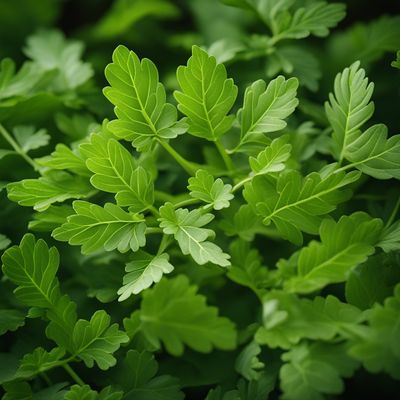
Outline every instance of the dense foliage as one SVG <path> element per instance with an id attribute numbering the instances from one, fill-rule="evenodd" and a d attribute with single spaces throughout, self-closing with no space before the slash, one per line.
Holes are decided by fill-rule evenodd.
<path id="1" fill-rule="evenodd" d="M 398 111 L 400 88 L 400 15 L 381 16 L 367 22 L 347 17 L 345 4 L 315 0 L 195 0 L 116 0 L 106 12 L 98 2 L 93 18 L 74 28 L 72 39 L 52 27 L 63 12 L 60 2 L 20 0 L 0 3 L 0 34 L 10 38 L 0 50 L 0 158 L 0 245 L 2 268 L 0 299 L 0 378 L 5 400 L 121 400 L 178 400 L 183 398 L 213 400 L 321 400 L 331 398 L 398 398 L 400 385 L 400 189 L 400 141 Z M 22 46 L 25 59 L 15 48 Z M 15 36 L 8 35 L 13 23 Z"/>

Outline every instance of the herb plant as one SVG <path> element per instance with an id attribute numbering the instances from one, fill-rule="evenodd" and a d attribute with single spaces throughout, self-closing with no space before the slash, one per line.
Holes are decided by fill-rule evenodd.
<path id="1" fill-rule="evenodd" d="M 240 41 L 223 38 L 208 46 L 193 45 L 187 63 L 176 68 L 176 77 L 164 85 L 155 63 L 124 45 L 117 46 L 105 70 L 106 86 L 101 97 L 92 79 L 95 69 L 82 59 L 83 43 L 67 39 L 59 31 L 42 31 L 28 38 L 24 52 L 29 59 L 18 69 L 11 59 L 2 60 L 0 70 L 0 119 L 3 211 L 0 240 L 2 267 L 0 332 L 3 336 L 0 375 L 5 400 L 39 399 L 138 400 L 164 399 L 249 400 L 260 399 L 319 400 L 340 395 L 358 374 L 383 374 L 394 388 L 400 376 L 400 224 L 399 215 L 400 136 L 374 115 L 374 85 L 365 70 L 389 51 L 391 59 L 382 67 L 397 78 L 389 90 L 398 92 L 400 32 L 377 49 L 371 48 L 336 73 L 328 94 L 318 92 L 321 75 L 313 49 L 302 44 L 307 37 L 324 38 L 346 15 L 344 4 L 319 1 L 223 0 L 225 4 L 259 20 L 268 33 L 245 36 Z M 386 17 L 369 26 L 359 25 L 360 36 L 399 21 L 397 17 Z M 92 31 L 93 38 L 116 34 L 105 20 Z M 118 18 L 117 6 L 106 18 Z M 109 114 L 105 98 L 115 109 Z M 10 227 L 15 214 L 17 226 Z"/>

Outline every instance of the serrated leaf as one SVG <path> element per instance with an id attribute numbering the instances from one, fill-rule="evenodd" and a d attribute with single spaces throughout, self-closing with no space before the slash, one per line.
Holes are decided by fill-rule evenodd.
<path id="1" fill-rule="evenodd" d="M 136 212 L 141 212 L 154 203 L 154 191 L 153 184 L 148 174 L 143 167 L 139 166 L 137 161 L 133 157 L 119 142 L 113 139 L 107 139 L 100 135 L 93 135 L 89 144 L 82 144 L 80 148 L 82 152 L 87 158 L 86 164 L 89 170 L 94 173 L 90 180 L 93 186 L 100 190 L 111 193 L 116 193 L 115 197 L 119 206 L 129 206 Z"/>
<path id="2" fill-rule="evenodd" d="M 377 246 L 381 248 L 384 252 L 388 253 L 392 251 L 400 250 L 400 221 L 396 221 L 396 222 L 389 226 L 385 228 L 382 232 L 379 242 Z"/>
<path id="3" fill-rule="evenodd" d="M 358 132 L 359 136 L 354 135 L 353 140 L 349 141 L 345 155 L 346 159 L 352 162 L 356 168 L 366 174 L 378 179 L 388 179 L 393 178 L 400 179 L 400 135 L 394 135 L 387 139 L 387 127 L 382 124 L 377 124 L 372 126 L 362 133 Z"/>
<path id="4" fill-rule="evenodd" d="M 212 141 L 216 141 L 232 126 L 234 116 L 227 116 L 235 101 L 237 94 L 237 88 L 231 78 L 227 78 L 226 70 L 223 64 L 217 64 L 215 57 L 207 55 L 207 52 L 196 46 L 192 46 L 192 56 L 189 58 L 187 66 L 180 66 L 177 71 L 177 77 L 181 91 L 175 91 L 174 95 L 178 103 L 179 110 L 188 117 L 189 127 L 189 131 L 192 135 Z"/>
<path id="5" fill-rule="evenodd" d="M 223 182 L 221 178 L 214 179 L 212 175 L 205 170 L 199 169 L 194 177 L 189 178 L 189 183 L 188 188 L 192 197 L 203 201 L 213 206 L 214 210 L 220 210 L 229 207 L 230 201 L 235 197 L 231 192 L 232 186 Z"/>
<path id="6" fill-rule="evenodd" d="M 264 223 L 268 224 L 272 221 L 283 236 L 294 243 L 300 245 L 303 240 L 302 232 L 316 234 L 322 221 L 324 215 L 334 210 L 337 205 L 347 200 L 351 195 L 351 191 L 345 187 L 359 179 L 360 173 L 355 171 L 346 174 L 343 172 L 325 175 L 321 173 L 313 172 L 303 178 L 298 171 L 289 171 L 279 175 L 278 179 L 275 184 L 261 176 L 255 177 L 251 182 L 246 184 L 243 194 L 246 200 L 258 215 L 264 217 Z"/>
<path id="7" fill-rule="evenodd" d="M 6 390 L 6 394 L 3 396 L 3 400 L 63 400 L 66 390 L 64 390 L 66 383 L 60 383 L 52 385 L 48 387 L 37 392 L 33 392 L 28 382 L 23 382 L 15 381 L 13 382 L 9 382 L 4 384 L 4 389 Z"/>
<path id="8" fill-rule="evenodd" d="M 73 215 L 74 211 L 72 207 L 68 205 L 54 206 L 52 205 L 44 211 L 37 213 L 33 214 L 33 220 L 30 221 L 28 225 L 28 229 L 33 231 L 42 232 L 50 232 L 66 222 L 68 216 Z"/>
<path id="9" fill-rule="evenodd" d="M 17 310 L 11 309 L 0 309 L 0 336 L 9 331 L 14 331 L 25 324 L 25 314 Z"/>
<path id="10" fill-rule="evenodd" d="M 259 141 L 258 137 L 264 134 L 281 130 L 287 126 L 285 119 L 292 114 L 298 104 L 298 100 L 296 97 L 298 85 L 298 81 L 295 77 L 287 80 L 282 76 L 279 76 L 267 84 L 262 80 L 258 80 L 245 90 L 243 108 L 237 112 L 241 127 L 240 141 L 236 149 L 248 142 Z"/>
<path id="11" fill-rule="evenodd" d="M 266 174 L 272 172 L 278 172 L 282 171 L 285 167 L 285 162 L 290 158 L 290 154 L 292 146 L 288 142 L 288 136 L 283 136 L 273 140 L 269 146 L 268 146 L 255 157 L 250 157 L 249 162 L 252 170 L 255 175 L 261 175 Z"/>
<path id="12" fill-rule="evenodd" d="M 72 337 L 73 348 L 72 353 L 82 359 L 87 367 L 92 368 L 95 362 L 100 369 L 104 370 L 108 369 L 116 364 L 116 359 L 112 354 L 119 348 L 121 344 L 129 341 L 128 335 L 118 329 L 118 324 L 114 324 L 110 325 L 111 318 L 105 311 L 101 310 L 95 312 L 89 321 L 80 319 L 76 323 L 73 330 Z"/>
<path id="13" fill-rule="evenodd" d="M 317 296 L 313 300 L 307 299 L 300 299 L 295 295 L 283 292 L 273 291 L 268 294 L 264 299 L 263 310 L 263 318 L 264 326 L 258 329 L 255 339 L 258 343 L 272 348 L 281 347 L 279 348 L 289 349 L 304 339 L 321 340 L 327 341 L 332 340 L 337 336 L 351 338 L 357 330 L 357 324 L 363 321 L 363 316 L 361 311 L 357 308 L 349 304 L 341 302 L 335 297 L 330 295 L 325 298 Z"/>
<path id="14" fill-rule="evenodd" d="M 96 400 L 98 399 L 98 395 L 96 391 L 92 390 L 89 385 L 85 385 L 81 386 L 79 385 L 73 385 L 69 391 L 65 394 L 64 399 L 65 400 Z"/>
<path id="15" fill-rule="evenodd" d="M 117 250 L 123 253 L 130 250 L 135 251 L 146 244 L 145 233 L 146 226 L 144 220 L 140 215 L 128 213 L 116 205 L 108 202 L 104 207 L 94 204 L 82 201 L 75 201 L 73 204 L 75 214 L 68 217 L 65 223 L 53 231 L 53 237 L 58 240 L 65 241 L 72 245 L 82 245 L 81 250 L 83 254 L 88 254 L 96 251 L 102 248 L 107 251 Z"/>
<path id="16" fill-rule="evenodd" d="M 223 253 L 222 249 L 212 242 L 207 241 L 208 238 L 216 236 L 213 230 L 202 228 L 215 217 L 209 213 L 204 214 L 201 210 L 197 209 L 191 211 L 182 208 L 175 210 L 170 202 L 160 208 L 160 226 L 165 234 L 174 236 L 178 243 L 184 256 L 190 254 L 197 263 L 201 265 L 210 262 L 224 267 L 230 265 L 228 254 Z"/>
<path id="17" fill-rule="evenodd" d="M 13 183 L 7 185 L 8 196 L 10 200 L 14 201 L 23 206 L 32 206 L 37 211 L 43 211 L 50 207 L 50 205 L 58 202 L 62 202 L 68 199 L 78 199 L 86 197 L 93 193 L 93 189 L 86 178 L 74 176 L 68 173 L 59 171 L 52 171 L 37 179 L 25 179 L 21 181 Z"/>
<path id="18" fill-rule="evenodd" d="M 298 8 L 294 13 L 291 19 L 287 21 L 283 19 L 280 20 L 284 23 L 278 25 L 278 37 L 283 38 L 290 38 L 299 39 L 304 38 L 310 35 L 314 35 L 320 37 L 326 37 L 329 33 L 329 29 L 335 27 L 339 21 L 345 17 L 345 5 L 340 3 L 333 3 L 329 4 L 324 1 L 315 1 L 305 7 Z"/>
<path id="19" fill-rule="evenodd" d="M 258 371 L 264 367 L 264 363 L 259 360 L 258 356 L 261 352 L 261 348 L 257 342 L 251 342 L 243 349 L 237 358 L 235 363 L 235 367 L 236 371 L 250 381 L 253 380 L 257 380 L 262 372 Z"/>
<path id="20" fill-rule="evenodd" d="M 336 76 L 334 84 L 334 93 L 329 95 L 329 102 L 325 102 L 325 109 L 327 117 L 333 129 L 333 154 L 340 162 L 346 157 L 348 150 L 348 146 L 352 144 L 360 135 L 359 129 L 370 119 L 374 112 L 374 103 L 370 101 L 374 90 L 374 84 L 366 78 L 364 69 L 360 68 L 360 62 L 357 61 Z"/>
<path id="21" fill-rule="evenodd" d="M 380 219 L 371 219 L 366 213 L 358 212 L 348 216 L 342 216 L 337 223 L 330 219 L 325 219 L 322 223 L 320 229 L 321 242 L 312 241 L 309 245 L 301 250 L 299 256 L 298 261 L 297 276 L 285 282 L 285 288 L 290 291 L 300 293 L 309 293 L 321 288 L 328 284 L 342 282 L 346 281 L 350 270 L 365 261 L 367 257 L 373 254 L 381 232 L 383 223 Z"/>
<path id="22" fill-rule="evenodd" d="M 37 132 L 33 126 L 18 126 L 13 129 L 13 133 L 16 139 L 22 150 L 26 153 L 32 150 L 34 150 L 47 145 L 50 140 L 50 136 L 47 134 L 45 129 L 40 129 Z"/>
<path id="23" fill-rule="evenodd" d="M 174 106 L 166 102 L 166 95 L 164 87 L 159 81 L 157 68 L 151 61 L 145 58 L 140 60 L 135 53 L 120 44 L 113 53 L 113 63 L 108 65 L 105 71 L 106 77 L 111 86 L 104 89 L 104 94 L 115 107 L 115 112 L 118 118 L 108 124 L 109 129 L 118 137 L 128 140 L 140 151 L 147 151 L 156 139 L 172 139 L 185 132 L 187 128 L 186 123 L 182 120 L 177 122 L 177 112 Z"/>
<path id="24" fill-rule="evenodd" d="M 123 285 L 118 291 L 119 296 L 119 301 L 125 300 L 133 294 L 138 294 L 152 285 L 152 284 L 160 281 L 163 275 L 172 272 L 174 268 L 172 264 L 169 263 L 169 255 L 166 253 L 154 256 L 142 251 L 137 254 L 133 260 L 126 264 L 125 269 L 126 273 L 123 279 Z"/>
<path id="25" fill-rule="evenodd" d="M 226 318 L 218 316 L 218 308 L 207 306 L 205 297 L 196 293 L 197 287 L 189 285 L 188 279 L 181 275 L 173 279 L 163 279 L 151 289 L 144 292 L 140 315 L 141 329 L 149 341 L 159 346 L 160 342 L 164 344 L 168 352 L 174 355 L 182 355 L 185 345 L 199 352 L 208 353 L 215 347 L 222 350 L 229 350 L 236 347 L 236 331 L 231 321 Z"/>

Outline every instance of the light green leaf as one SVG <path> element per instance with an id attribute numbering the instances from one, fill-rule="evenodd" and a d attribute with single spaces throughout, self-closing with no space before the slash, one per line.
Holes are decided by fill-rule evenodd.
<path id="1" fill-rule="evenodd" d="M 218 316 L 218 311 L 216 307 L 207 306 L 205 297 L 196 293 L 197 287 L 189 285 L 188 279 L 181 275 L 173 279 L 163 279 L 151 289 L 144 292 L 140 315 L 141 323 L 141 329 L 149 341 L 159 346 L 162 341 L 168 352 L 177 356 L 182 354 L 186 345 L 198 352 L 209 353 L 213 347 L 223 350 L 230 350 L 236 347 L 236 331 L 231 321 L 226 318 Z"/>
<path id="2" fill-rule="evenodd" d="M 61 225 L 65 222 L 68 216 L 72 215 L 74 212 L 72 207 L 68 205 L 63 205 L 61 206 L 51 206 L 44 211 L 37 213 L 33 214 L 33 220 L 30 221 L 28 227 L 29 230 L 40 232 L 49 232 L 53 230 Z"/>
<path id="3" fill-rule="evenodd" d="M 133 260 L 126 264 L 125 269 L 126 273 L 123 279 L 124 286 L 118 290 L 119 297 L 119 301 L 123 301 L 133 294 L 137 294 L 149 287 L 154 283 L 159 282 L 163 275 L 172 272 L 174 268 L 172 264 L 169 263 L 169 255 L 166 253 L 154 256 L 150 254 L 140 251 Z"/>
<path id="4" fill-rule="evenodd" d="M 389 374 L 395 379 L 400 379 L 400 344 L 398 339 L 400 336 L 400 285 L 397 285 L 394 291 L 394 296 L 386 299 L 384 305 L 377 305 L 372 309 L 368 315 L 369 325 L 366 332 L 351 349 L 351 355 L 360 360 L 368 371 L 372 373 L 384 372 Z"/>
<path id="5" fill-rule="evenodd" d="M 267 174 L 273 172 L 279 172 L 285 169 L 285 162 L 290 158 L 290 154 L 292 146 L 288 142 L 289 136 L 283 136 L 273 140 L 269 146 L 268 146 L 255 157 L 250 157 L 249 162 L 254 175 L 260 175 Z"/>
<path id="6" fill-rule="evenodd" d="M 287 80 L 282 76 L 279 76 L 267 85 L 265 81 L 259 79 L 246 89 L 243 107 L 238 113 L 238 117 L 241 125 L 240 143 L 236 146 L 236 149 L 248 142 L 258 141 L 260 136 L 264 136 L 263 134 L 281 130 L 287 126 L 285 119 L 292 114 L 298 104 L 298 100 L 296 97 L 298 85 L 298 81 L 295 77 Z"/>
<path id="7" fill-rule="evenodd" d="M 253 380 L 257 380 L 262 372 L 258 371 L 266 365 L 258 359 L 258 356 L 261 352 L 261 348 L 258 343 L 254 342 L 250 342 L 241 352 L 237 358 L 235 363 L 235 367 L 236 371 L 250 381 Z"/>
<path id="8" fill-rule="evenodd" d="M 103 207 L 83 201 L 75 201 L 73 204 L 75 214 L 68 217 L 66 222 L 61 226 L 53 231 L 53 237 L 58 240 L 65 241 L 72 245 L 82 245 L 81 250 L 83 254 L 88 254 L 96 251 L 102 248 L 107 251 L 111 251 L 115 249 L 123 253 L 130 250 L 137 251 L 140 247 L 144 246 L 146 241 L 144 232 L 146 228 L 144 220 L 140 215 L 128 213 L 116 205 L 108 203 Z"/>
<path id="9" fill-rule="evenodd" d="M 392 251 L 400 250 L 400 221 L 396 221 L 396 222 L 389 226 L 385 228 L 382 232 L 379 243 L 376 245 L 379 247 L 385 252 L 388 253 Z"/>
<path id="10" fill-rule="evenodd" d="M 400 49 L 397 53 L 397 59 L 391 63 L 391 67 L 392 66 L 396 68 L 400 69 Z"/>
<path id="11" fill-rule="evenodd" d="M 23 206 L 32 206 L 37 211 L 43 211 L 50 207 L 51 203 L 62 202 L 68 199 L 78 199 L 87 197 L 93 193 L 93 189 L 86 178 L 74 176 L 68 173 L 61 171 L 50 171 L 43 176 L 37 179 L 25 179 L 21 181 L 9 184 L 7 186 L 8 195 L 9 199 Z"/>
<path id="12" fill-rule="evenodd" d="M 227 116 L 236 99 L 237 93 L 237 88 L 231 78 L 227 78 L 226 70 L 223 64 L 217 64 L 215 57 L 207 55 L 207 52 L 196 46 L 192 46 L 192 55 L 188 61 L 187 66 L 180 66 L 177 71 L 177 78 L 182 91 L 175 91 L 174 95 L 179 104 L 178 105 L 179 110 L 184 114 L 189 117 L 189 131 L 192 135 L 212 141 L 217 141 L 231 126 L 233 122 L 234 116 Z"/>
<path id="13" fill-rule="evenodd" d="M 345 17 L 345 5 L 341 3 L 328 3 L 324 1 L 315 1 L 305 7 L 298 8 L 290 19 L 284 18 L 280 18 L 278 25 L 278 37 L 281 39 L 286 39 L 290 38 L 295 39 L 299 39 L 304 38 L 310 35 L 314 35 L 320 37 L 326 37 L 329 33 L 329 29 L 335 27 L 339 21 Z"/>
<path id="14" fill-rule="evenodd" d="M 298 171 L 289 171 L 280 174 L 276 183 L 261 176 L 256 177 L 250 182 L 246 184 L 243 193 L 246 200 L 258 215 L 264 216 L 264 223 L 268 225 L 272 221 L 282 236 L 294 243 L 300 245 L 303 240 L 302 232 L 317 234 L 324 215 L 334 210 L 338 204 L 347 200 L 351 195 L 351 191 L 345 187 L 359 179 L 360 173 L 355 171 L 346 174 L 343 172 L 331 174 L 313 172 L 303 178 Z"/>
<path id="15" fill-rule="evenodd" d="M 341 302 L 335 297 L 330 295 L 326 298 L 317 296 L 313 300 L 307 299 L 300 299 L 295 295 L 279 291 L 269 292 L 264 299 L 263 308 L 263 318 L 264 326 L 258 329 L 255 339 L 259 344 L 274 348 L 278 347 L 288 349 L 297 344 L 303 339 L 320 340 L 328 341 L 337 337 L 352 338 L 353 332 L 357 332 L 357 324 L 363 321 L 363 316 L 361 311 L 355 307 L 349 304 Z"/>
<path id="16" fill-rule="evenodd" d="M 337 223 L 330 219 L 325 219 L 322 223 L 320 229 L 321 242 L 312 241 L 309 245 L 301 250 L 298 259 L 298 275 L 285 282 L 285 288 L 290 291 L 300 293 L 308 293 L 319 289 L 331 283 L 345 282 L 351 269 L 366 261 L 367 257 L 373 254 L 381 232 L 383 223 L 380 219 L 371 219 L 366 213 L 358 212 L 348 216 L 342 216 Z"/>
<path id="17" fill-rule="evenodd" d="M 98 393 L 91 389 L 89 385 L 82 385 L 84 386 L 77 385 L 73 385 L 69 391 L 65 394 L 64 399 L 65 400 L 98 400 Z"/>
<path id="18" fill-rule="evenodd" d="M 129 206 L 136 212 L 141 212 L 154 203 L 154 188 L 149 176 L 143 167 L 138 165 L 137 161 L 133 157 L 119 142 L 113 139 L 108 139 L 100 135 L 92 135 L 91 142 L 80 146 L 81 151 L 87 158 L 86 165 L 94 174 L 91 179 L 92 185 L 98 189 L 107 192 L 116 193 L 115 197 L 119 206 Z"/>
<path id="19" fill-rule="evenodd" d="M 5 249 L 11 244 L 11 240 L 6 237 L 5 235 L 1 234 L 0 235 L 0 250 L 4 250 Z"/>
<path id="20" fill-rule="evenodd" d="M 192 197 L 203 201 L 213 206 L 214 210 L 220 210 L 229 207 L 230 199 L 231 201 L 234 197 L 231 192 L 232 186 L 223 182 L 221 178 L 214 179 L 212 175 L 206 171 L 199 169 L 194 177 L 189 178 L 189 183 L 188 188 Z"/>
<path id="21" fill-rule="evenodd" d="M 334 94 L 330 93 L 329 98 L 329 102 L 325 102 L 325 109 L 327 117 L 333 129 L 333 154 L 340 162 L 346 157 L 349 147 L 360 135 L 359 129 L 370 119 L 374 112 L 374 103 L 370 101 L 374 90 L 374 84 L 365 77 L 365 70 L 360 67 L 360 62 L 357 61 L 336 76 L 334 86 Z"/>
<path id="22" fill-rule="evenodd" d="M 13 133 L 16 139 L 22 150 L 26 153 L 32 150 L 34 150 L 47 145 L 50 140 L 50 136 L 47 134 L 45 129 L 41 129 L 36 132 L 34 126 L 18 126 L 13 129 Z"/>
<path id="23" fill-rule="evenodd" d="M 212 242 L 207 241 L 208 238 L 216 236 L 213 230 L 202 228 L 215 217 L 209 213 L 204 214 L 199 208 L 191 211 L 181 208 L 176 211 L 170 202 L 160 208 L 160 226 L 165 234 L 174 236 L 178 243 L 184 256 L 190 254 L 197 263 L 201 265 L 210 262 L 224 267 L 230 265 L 228 254 L 223 253 L 222 249 Z"/>
<path id="24" fill-rule="evenodd" d="M 104 310 L 95 311 L 89 322 L 81 319 L 76 322 L 72 335 L 73 349 L 72 353 L 82 359 L 88 368 L 92 368 L 95 362 L 100 369 L 104 370 L 108 369 L 116 364 L 116 359 L 112 354 L 119 349 L 120 345 L 129 341 L 128 335 L 118 329 L 118 324 L 114 324 L 110 325 L 111 318 Z"/>
<path id="25" fill-rule="evenodd" d="M 355 167 L 364 173 L 378 179 L 389 179 L 393 178 L 400 179 L 400 135 L 394 135 L 387 139 L 387 127 L 382 124 L 377 124 L 372 126 L 363 133 L 358 132 L 359 136 L 354 135 L 353 140 L 349 142 L 345 156 L 347 160 L 351 161 Z"/>
<path id="26" fill-rule="evenodd" d="M 25 324 L 25 314 L 17 310 L 11 309 L 0 309 L 0 336 L 9 331 L 14 331 Z"/>
<path id="27" fill-rule="evenodd" d="M 157 68 L 151 61 L 145 58 L 140 61 L 135 53 L 120 44 L 113 53 L 113 63 L 108 65 L 105 72 L 107 79 L 111 86 L 104 89 L 104 94 L 115 107 L 115 112 L 118 119 L 110 122 L 108 127 L 116 136 L 130 141 L 140 151 L 145 151 L 149 149 L 155 140 L 166 139 L 172 139 L 185 132 L 187 128 L 186 123 L 182 120 L 177 122 L 177 110 L 172 104 L 166 103 L 166 95 L 164 87 L 159 81 Z"/>

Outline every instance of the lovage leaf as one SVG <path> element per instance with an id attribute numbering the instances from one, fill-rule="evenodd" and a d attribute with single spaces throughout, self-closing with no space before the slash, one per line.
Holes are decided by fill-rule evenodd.
<path id="1" fill-rule="evenodd" d="M 340 218 L 338 222 L 330 219 L 325 219 L 321 225 L 320 230 L 321 242 L 312 241 L 309 245 L 301 250 L 298 259 L 298 275 L 292 278 L 285 283 L 286 289 L 293 292 L 302 293 L 308 293 L 324 287 L 328 284 L 342 282 L 346 280 L 350 270 L 363 262 L 376 251 L 374 247 L 378 242 L 383 223 L 380 219 L 371 219 L 366 213 L 358 212 L 348 216 L 344 216 Z"/>
<path id="2" fill-rule="evenodd" d="M 188 188 L 192 197 L 199 199 L 213 206 L 214 210 L 220 210 L 229 207 L 230 200 L 232 200 L 234 196 L 231 192 L 232 186 L 228 184 L 224 184 L 221 178 L 214 180 L 213 176 L 204 170 L 197 170 L 195 177 L 189 178 L 189 183 Z"/>
<path id="3" fill-rule="evenodd" d="M 192 47 L 192 55 L 188 61 L 187 66 L 180 66 L 177 71 L 177 78 L 182 91 L 175 91 L 174 95 L 179 104 L 178 107 L 180 111 L 189 117 L 189 131 L 192 135 L 200 137 L 211 141 L 215 141 L 229 129 L 233 122 L 234 116 L 227 116 L 235 101 L 237 94 L 237 88 L 234 84 L 232 79 L 227 77 L 226 69 L 223 64 L 217 64 L 215 57 L 207 55 L 207 52 L 196 46 Z"/>
<path id="4" fill-rule="evenodd" d="M 190 285 L 188 279 L 184 276 L 180 275 L 171 280 L 163 279 L 151 289 L 144 292 L 140 315 L 141 323 L 141 329 L 149 341 L 159 346 L 161 340 L 164 344 L 167 351 L 174 355 L 181 355 L 186 345 L 199 352 L 209 353 L 213 347 L 224 350 L 229 350 L 235 348 L 236 342 L 236 333 L 233 323 L 226 318 L 218 316 L 218 309 L 207 305 L 205 297 L 196 293 L 198 288 Z"/>
<path id="5" fill-rule="evenodd" d="M 30 151 L 47 145 L 50 140 L 50 136 L 47 134 L 45 129 L 40 129 L 37 132 L 33 126 L 18 126 L 13 129 L 13 133 L 16 139 L 22 150 L 26 153 Z"/>
<path id="6" fill-rule="evenodd" d="M 126 252 L 130 249 L 135 252 L 141 247 L 145 245 L 146 240 L 144 234 L 146 227 L 141 216 L 128 213 L 116 205 L 108 202 L 104 207 L 86 202 L 82 201 L 74 201 L 73 206 L 75 211 L 74 215 L 69 216 L 64 224 L 53 231 L 53 237 L 58 240 L 63 241 L 67 241 L 72 245 L 82 245 L 82 254 L 88 254 L 93 252 L 102 248 L 107 251 L 111 251 L 117 249 L 121 252 Z"/>
<path id="7" fill-rule="evenodd" d="M 153 284 L 159 282 L 163 275 L 172 272 L 174 268 L 169 262 L 169 255 L 165 253 L 159 255 L 153 256 L 143 251 L 139 251 L 133 260 L 126 264 L 125 269 L 126 273 L 123 279 L 124 286 L 121 287 L 118 291 L 120 301 L 127 299 L 130 295 L 139 293 Z"/>
<path id="8" fill-rule="evenodd" d="M 214 231 L 204 228 L 214 217 L 211 213 L 203 214 L 201 210 L 197 209 L 191 211 L 182 208 L 175 210 L 171 203 L 168 203 L 160 208 L 160 226 L 165 234 L 174 235 L 184 255 L 190 254 L 197 263 L 201 265 L 210 262 L 222 266 L 226 266 L 230 265 L 228 254 L 223 253 L 222 249 L 212 242 L 206 241 L 210 237 L 215 237 Z"/>
<path id="9" fill-rule="evenodd" d="M 343 172 L 325 175 L 321 173 L 313 172 L 304 178 L 296 171 L 290 171 L 280 174 L 276 184 L 261 176 L 256 177 L 250 182 L 245 185 L 244 196 L 248 203 L 252 206 L 256 213 L 264 217 L 264 223 L 268 224 L 272 221 L 284 237 L 296 244 L 301 244 L 303 239 L 302 232 L 316 234 L 322 221 L 322 216 L 334 210 L 338 204 L 347 200 L 352 192 L 344 187 L 359 179 L 360 173 L 355 171 L 346 174 Z"/>
<path id="10" fill-rule="evenodd" d="M 81 151 L 87 158 L 86 164 L 90 171 L 94 173 L 90 180 L 93 186 L 100 190 L 112 193 L 116 193 L 115 197 L 119 206 L 129 206 L 136 212 L 140 212 L 144 210 L 154 202 L 154 194 L 153 185 L 147 172 L 140 166 L 127 149 L 115 139 L 108 139 L 100 135 L 92 135 L 91 142 L 80 146 Z"/>
<path id="11" fill-rule="evenodd" d="M 104 89 L 104 94 L 115 107 L 115 112 L 118 118 L 108 124 L 109 129 L 118 137 L 128 140 L 140 151 L 148 151 L 155 139 L 171 139 L 185 132 L 187 127 L 183 120 L 177 122 L 177 112 L 174 106 L 166 102 L 166 95 L 164 87 L 159 81 L 157 67 L 147 58 L 140 60 L 135 53 L 120 44 L 113 53 L 113 63 L 108 65 L 105 71 L 106 77 L 111 86 Z"/>
<path id="12" fill-rule="evenodd" d="M 246 89 L 244 100 L 243 108 L 238 112 L 238 116 L 241 126 L 240 142 L 236 148 L 238 148 L 246 142 L 253 142 L 259 140 L 258 138 L 264 134 L 281 130 L 287 126 L 285 119 L 292 114 L 298 104 L 298 100 L 296 96 L 299 81 L 295 78 L 291 78 L 287 80 L 282 76 L 278 76 L 267 85 L 264 80 L 258 80 Z"/>

